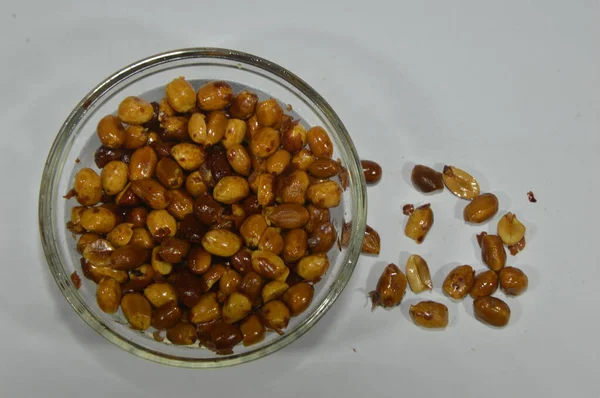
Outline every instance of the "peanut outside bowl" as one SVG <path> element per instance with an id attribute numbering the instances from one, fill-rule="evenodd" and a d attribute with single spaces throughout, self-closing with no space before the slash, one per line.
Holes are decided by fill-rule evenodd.
<path id="1" fill-rule="evenodd" d="M 248 54 L 230 50 L 211 48 L 191 48 L 159 54 L 139 61 L 124 68 L 107 78 L 81 100 L 64 122 L 50 150 L 42 177 L 39 200 L 39 219 L 41 239 L 49 268 L 59 288 L 72 307 L 89 326 L 108 340 L 127 351 L 146 359 L 169 365 L 193 368 L 222 367 L 255 360 L 278 350 L 294 341 L 315 325 L 333 304 L 350 279 L 359 255 L 366 222 L 366 188 L 358 155 L 346 128 L 329 104 L 311 87 L 291 72 L 267 60 Z M 221 356 L 198 346 L 178 346 L 153 340 L 152 329 L 142 332 L 130 329 L 121 311 L 113 315 L 103 313 L 96 304 L 94 283 L 82 277 L 82 286 L 78 291 L 69 279 L 74 270 L 82 275 L 79 263 L 80 256 L 76 249 L 76 241 L 65 226 L 70 217 L 70 210 L 77 202 L 62 198 L 70 190 L 75 172 L 84 167 L 96 168 L 93 156 L 100 143 L 96 134 L 96 125 L 103 116 L 115 112 L 121 99 L 131 95 L 140 96 L 149 101 L 159 101 L 164 95 L 164 86 L 178 76 L 184 76 L 197 88 L 207 80 L 225 80 L 231 83 L 236 93 L 247 87 L 257 93 L 262 101 L 270 96 L 293 107 L 291 114 L 307 126 L 321 125 L 327 130 L 334 144 L 334 158 L 339 158 L 348 171 L 348 188 L 344 193 L 340 205 L 331 211 L 332 220 L 339 234 L 344 222 L 351 222 L 349 245 L 339 250 L 335 246 L 329 253 L 331 266 L 327 273 L 315 287 L 315 295 L 311 306 L 299 316 L 292 318 L 283 336 L 269 332 L 264 341 L 248 348 L 238 344 L 234 349 L 234 354 Z"/>

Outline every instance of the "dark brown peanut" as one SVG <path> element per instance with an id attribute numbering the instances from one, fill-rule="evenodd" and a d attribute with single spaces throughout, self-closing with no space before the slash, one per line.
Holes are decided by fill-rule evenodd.
<path id="1" fill-rule="evenodd" d="M 178 263 L 182 262 L 187 255 L 190 249 L 190 243 L 186 240 L 179 239 L 174 237 L 166 237 L 161 243 L 159 251 L 159 254 L 164 261 L 171 263 Z"/>
<path id="2" fill-rule="evenodd" d="M 313 232 L 307 242 L 312 254 L 313 253 L 326 253 L 333 247 L 336 242 L 337 236 L 337 232 L 333 224 L 329 222 L 325 222 L 318 226 Z"/>
<path id="3" fill-rule="evenodd" d="M 152 209 L 165 209 L 168 205 L 170 201 L 170 195 L 167 189 L 166 189 L 157 181 L 150 179 L 145 179 L 143 180 L 136 180 L 131 183 L 131 189 L 135 195 L 139 197 Z"/>
<path id="4" fill-rule="evenodd" d="M 369 160 L 361 160 L 361 164 L 365 178 L 367 184 L 374 184 L 380 181 L 382 176 L 382 170 L 381 166 L 377 163 L 373 161 Z"/>
<path id="5" fill-rule="evenodd" d="M 389 308 L 399 305 L 404 296 L 406 290 L 407 282 L 405 275 L 402 272 L 395 264 L 389 264 L 385 269 L 378 281 L 376 289 L 369 293 L 372 301 L 372 309 L 378 306 Z"/>
<path id="6" fill-rule="evenodd" d="M 497 327 L 502 327 L 509 323 L 510 317 L 510 308 L 503 300 L 489 296 L 476 298 L 473 303 L 475 318 L 486 324 Z"/>
<path id="7" fill-rule="evenodd" d="M 506 252 L 501 239 L 496 235 L 487 235 L 482 236 L 480 247 L 481 245 L 482 260 L 491 270 L 495 271 L 499 271 L 505 266 L 506 262 Z"/>
<path id="8" fill-rule="evenodd" d="M 263 277 L 272 280 L 285 281 L 289 273 L 289 270 L 282 259 L 278 256 L 268 251 L 256 250 L 252 252 L 251 258 L 252 266 L 254 271 Z"/>
<path id="9" fill-rule="evenodd" d="M 156 176 L 162 185 L 170 189 L 177 189 L 182 187 L 184 182 L 184 176 L 183 171 L 179 165 L 173 159 L 169 158 L 163 158 L 156 164 Z"/>
<path id="10" fill-rule="evenodd" d="M 235 98 L 229 109 L 229 113 L 232 117 L 240 119 L 247 119 L 254 114 L 255 109 L 258 102 L 258 96 L 252 92 L 246 91 L 241 91 Z"/>
<path id="11" fill-rule="evenodd" d="M 243 337 L 239 327 L 225 322 L 217 322 L 212 328 L 210 332 L 210 340 L 206 345 L 220 355 L 228 355 L 233 353 L 232 348 L 240 342 L 242 341 Z"/>
<path id="12" fill-rule="evenodd" d="M 180 322 L 168 329 L 166 335 L 168 340 L 172 343 L 176 345 L 190 345 L 196 342 L 197 337 L 196 333 L 196 329 L 194 325 L 187 323 Z"/>
<path id="13" fill-rule="evenodd" d="M 192 198 L 185 190 L 181 189 L 175 189 L 170 191 L 170 195 L 171 199 L 169 204 L 166 210 L 178 220 L 182 220 L 189 214 L 193 214 L 193 204 L 194 202 Z"/>
<path id="14" fill-rule="evenodd" d="M 282 299 L 289 309 L 292 316 L 297 316 L 306 310 L 311 304 L 314 294 L 314 287 L 306 282 L 300 282 L 288 288 L 283 294 Z"/>
<path id="15" fill-rule="evenodd" d="M 413 169 L 411 173 L 411 180 L 414 186 L 421 192 L 425 193 L 429 193 L 440 190 L 443 190 L 444 186 L 443 178 L 443 174 L 429 167 L 422 165 L 416 165 Z"/>
<path id="16" fill-rule="evenodd" d="M 243 335 L 243 342 L 244 346 L 248 346 L 259 343 L 264 340 L 265 332 L 265 328 L 259 316 L 254 314 L 248 317 L 241 323 L 240 328 Z"/>
<path id="17" fill-rule="evenodd" d="M 191 242 L 192 243 L 200 243 L 203 236 L 206 231 L 206 227 L 192 214 L 187 214 L 181 221 L 179 225 L 178 232 L 178 236 Z"/>
<path id="18" fill-rule="evenodd" d="M 168 329 L 174 326 L 180 319 L 182 315 L 182 312 L 178 305 L 176 301 L 171 301 L 153 311 L 151 319 L 151 326 L 159 330 L 163 330 Z"/>
<path id="19" fill-rule="evenodd" d="M 206 251 L 200 247 L 193 247 L 190 251 L 188 257 L 188 268 L 194 273 L 199 275 L 203 274 L 208 271 L 211 265 L 212 258 L 211 254 Z"/>
<path id="20" fill-rule="evenodd" d="M 303 149 L 307 142 L 307 134 L 305 129 L 301 124 L 296 124 L 290 129 L 284 131 L 282 135 L 282 144 L 283 148 L 292 154 L 295 154 L 299 152 Z"/>
<path id="21" fill-rule="evenodd" d="M 313 176 L 317 178 L 330 178 L 336 176 L 341 171 L 341 167 L 339 163 L 331 159 L 325 158 L 321 159 L 317 159 L 313 162 L 312 162 L 308 168 L 308 172 Z M 368 162 L 367 160 L 362 162 Z"/>

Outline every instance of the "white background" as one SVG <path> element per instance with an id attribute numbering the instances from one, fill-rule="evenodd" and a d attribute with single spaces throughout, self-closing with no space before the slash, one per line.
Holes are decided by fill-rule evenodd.
<path id="1" fill-rule="evenodd" d="M 4 1 L 0 13 L 0 135 L 0 178 L 2 182 L 0 236 L 2 271 L 0 290 L 0 396 L 170 397 L 174 396 L 309 397 L 440 396 L 531 397 L 600 396 L 598 264 L 600 112 L 600 1 L 561 1 L 323 1 L 126 1 Z M 362 257 L 349 285 L 331 311 L 304 337 L 276 354 L 244 366 L 210 371 L 175 369 L 144 361 L 108 343 L 81 321 L 61 295 L 49 273 L 40 247 L 37 223 L 37 197 L 44 160 L 60 124 L 82 96 L 105 77 L 129 63 L 158 52 L 192 46 L 221 46 L 254 53 L 287 67 L 307 81 L 329 101 L 349 129 L 362 157 L 380 161 L 385 171 L 382 183 L 369 189 L 369 223 L 383 235 L 380 257 Z M 508 301 L 514 312 L 509 326 L 499 331 L 480 324 L 472 317 L 471 300 L 453 304 L 438 290 L 447 271 L 462 262 L 484 269 L 475 247 L 474 233 L 494 230 L 496 220 L 481 227 L 466 226 L 459 216 L 465 203 L 446 193 L 423 197 L 406 180 L 414 162 L 438 167 L 451 163 L 473 172 L 485 190 L 498 194 L 502 210 L 514 210 L 528 226 L 528 248 L 517 257 L 509 257 L 509 264 L 521 267 L 530 275 L 530 289 L 523 296 Z M 365 296 L 388 261 L 403 265 L 409 253 L 421 253 L 430 263 L 437 289 L 418 298 L 409 291 L 400 309 L 370 311 Z M 425 243 L 419 247 L 403 236 L 402 204 L 432 202 L 437 222 Z M 443 332 L 421 330 L 408 321 L 408 305 L 429 297 L 449 304 L 451 325 Z M 534 190 L 539 203 L 529 204 L 525 192 Z"/>

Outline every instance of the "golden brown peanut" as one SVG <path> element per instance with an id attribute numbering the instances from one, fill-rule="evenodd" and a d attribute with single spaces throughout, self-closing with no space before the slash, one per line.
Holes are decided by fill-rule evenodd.
<path id="1" fill-rule="evenodd" d="M 254 114 L 258 100 L 258 96 L 254 93 L 247 91 L 242 91 L 236 96 L 229 109 L 230 115 L 234 118 L 247 119 Z"/>
<path id="2" fill-rule="evenodd" d="M 377 231 L 368 225 L 366 225 L 364 236 L 361 248 L 361 252 L 367 254 L 373 254 L 378 255 L 380 251 L 380 237 Z"/>
<path id="3" fill-rule="evenodd" d="M 263 101 L 258 103 L 256 107 L 256 113 L 257 119 L 259 123 L 262 127 L 271 127 L 278 123 L 283 115 L 283 109 L 275 99 L 271 98 L 269 100 Z"/>
<path id="4" fill-rule="evenodd" d="M 265 328 L 263 324 L 258 315 L 253 314 L 241 323 L 240 328 L 243 335 L 243 346 L 249 346 L 258 343 L 264 340 L 265 332 Z"/>
<path id="5" fill-rule="evenodd" d="M 490 193 L 484 193 L 472 199 L 472 201 L 466 205 L 463 212 L 464 220 L 473 223 L 481 223 L 486 221 L 493 217 L 498 212 L 498 200 L 496 196 Z"/>
<path id="6" fill-rule="evenodd" d="M 135 195 L 139 197 L 151 208 L 157 210 L 164 209 L 169 205 L 170 199 L 170 195 L 167 189 L 166 189 L 158 182 L 152 179 L 146 179 L 142 180 L 136 180 L 131 183 L 131 189 Z"/>
<path id="7" fill-rule="evenodd" d="M 162 259 L 167 262 L 172 263 L 179 263 L 183 261 L 187 255 L 190 249 L 190 243 L 186 240 L 181 239 L 173 237 L 168 237 L 163 239 L 160 245 L 159 254 Z"/>
<path id="8" fill-rule="evenodd" d="M 298 263 L 296 269 L 296 273 L 301 277 L 308 281 L 318 281 L 327 271 L 329 267 L 329 261 L 327 255 L 323 253 L 319 253 L 303 257 Z"/>
<path id="9" fill-rule="evenodd" d="M 151 249 L 155 246 L 151 235 L 149 231 L 144 228 L 134 228 L 132 232 L 132 236 L 129 242 L 129 244 L 142 248 L 147 249 Z"/>
<path id="10" fill-rule="evenodd" d="M 122 191 L 117 194 L 115 198 L 114 202 L 117 206 L 124 207 L 131 207 L 140 206 L 141 202 L 140 198 L 135 194 L 131 188 L 133 183 L 129 182 L 125 186 Z"/>
<path id="11" fill-rule="evenodd" d="M 282 281 L 271 281 L 264 286 L 262 290 L 261 295 L 263 303 L 268 303 L 267 302 L 278 298 L 283 295 L 284 292 L 289 288 L 288 284 Z"/>
<path id="12" fill-rule="evenodd" d="M 291 162 L 292 155 L 286 150 L 284 149 L 279 149 L 266 159 L 266 169 L 268 173 L 276 175 L 281 175 Z"/>
<path id="13" fill-rule="evenodd" d="M 129 280 L 121 286 L 121 290 L 122 294 L 130 293 L 135 292 L 140 292 L 148 286 L 154 282 L 155 272 L 149 264 L 144 264 L 139 267 L 128 272 Z"/>
<path id="14" fill-rule="evenodd" d="M 98 239 L 93 242 L 89 243 L 83 250 L 83 255 L 84 259 L 90 263 L 95 266 L 102 267 L 106 267 L 110 266 L 110 257 L 114 249 L 111 243 L 106 240 L 102 239 Z"/>
<path id="15" fill-rule="evenodd" d="M 272 300 L 265 304 L 260 310 L 260 314 L 262 319 L 265 326 L 273 330 L 279 334 L 283 334 L 283 331 L 288 325 L 290 317 L 291 316 L 290 311 L 287 307 L 282 301 L 278 300 Z"/>
<path id="16" fill-rule="evenodd" d="M 129 179 L 132 181 L 151 178 L 155 173 L 158 160 L 156 152 L 149 146 L 144 146 L 139 148 L 132 154 L 129 166 Z"/>
<path id="17" fill-rule="evenodd" d="M 130 293 L 123 296 L 121 300 L 121 308 L 132 329 L 139 330 L 145 330 L 149 328 L 151 320 L 152 309 L 150 304 L 145 297 L 138 293 Z"/>
<path id="18" fill-rule="evenodd" d="M 205 116 L 202 114 L 197 112 L 192 114 L 188 122 L 188 135 L 194 142 L 202 145 L 206 144 L 208 138 L 206 121 L 205 120 Z"/>
<path id="19" fill-rule="evenodd" d="M 506 267 L 501 269 L 499 273 L 499 282 L 501 290 L 508 296 L 517 296 L 523 293 L 527 289 L 528 285 L 528 278 L 526 274 L 520 269 L 515 267 Z"/>
<path id="20" fill-rule="evenodd" d="M 288 288 L 284 293 L 282 299 L 289 309 L 292 316 L 297 316 L 306 310 L 311 304 L 314 294 L 314 287 L 306 282 L 300 282 Z"/>
<path id="21" fill-rule="evenodd" d="M 115 195 L 121 192 L 127 184 L 128 180 L 128 165 L 124 162 L 114 160 L 116 161 L 111 161 L 105 165 L 101 172 L 101 176 L 102 188 L 107 195 Z"/>
<path id="22" fill-rule="evenodd" d="M 246 120 L 247 130 L 249 141 L 251 141 L 261 128 L 260 124 L 259 124 L 256 116 L 255 114 L 250 117 L 250 118 Z"/>
<path id="23" fill-rule="evenodd" d="M 167 330 L 166 336 L 169 341 L 175 345 L 190 345 L 195 343 L 197 339 L 196 328 L 192 324 L 180 322 L 175 325 Z"/>
<path id="24" fill-rule="evenodd" d="M 247 216 L 244 208 L 244 204 L 236 203 L 231 206 L 231 218 L 234 222 L 235 230 L 239 230 L 242 224 L 245 220 Z"/>
<path id="25" fill-rule="evenodd" d="M 184 170 L 189 171 L 195 170 L 199 168 L 205 161 L 205 153 L 203 148 L 197 145 L 190 143 L 179 143 L 171 148 L 171 154 L 175 160 Z"/>
<path id="26" fill-rule="evenodd" d="M 232 232 L 224 229 L 214 229 L 206 233 L 202 239 L 202 245 L 206 251 L 214 255 L 222 257 L 229 257 L 234 255 L 241 248 L 242 240 L 239 236 Z"/>
<path id="27" fill-rule="evenodd" d="M 506 263 L 506 252 L 503 245 L 502 240 L 496 235 L 487 235 L 487 234 L 481 238 L 481 245 L 482 259 L 485 264 L 493 271 L 498 271 L 504 267 Z"/>
<path id="28" fill-rule="evenodd" d="M 163 98 L 160 102 L 159 105 L 158 118 L 159 122 L 162 122 L 168 118 L 168 117 L 175 116 L 176 114 L 175 110 L 173 109 L 169 103 L 167 98 Z"/>
<path id="29" fill-rule="evenodd" d="M 77 251 L 81 253 L 85 250 L 86 247 L 99 239 L 101 239 L 100 235 L 99 235 L 95 233 L 85 233 L 80 236 L 78 241 L 77 244 Z"/>
<path id="30" fill-rule="evenodd" d="M 413 184 L 420 192 L 427 193 L 433 192 L 439 190 L 443 190 L 444 187 L 443 174 L 427 166 L 421 165 L 416 165 L 413 169 L 411 173 L 411 180 Z"/>
<path id="31" fill-rule="evenodd" d="M 183 171 L 179 165 L 172 159 L 166 157 L 157 162 L 156 169 L 156 175 L 161 184 L 169 189 L 177 189 L 182 187 L 184 182 L 184 175 Z"/>
<path id="32" fill-rule="evenodd" d="M 308 245 L 307 241 L 308 239 L 308 235 L 305 230 L 300 228 L 296 228 L 291 230 L 286 233 L 284 237 L 283 254 L 283 258 L 285 262 L 290 263 L 294 263 L 300 260 L 307 252 Z"/>
<path id="33" fill-rule="evenodd" d="M 470 291 L 470 296 L 475 299 L 481 297 L 490 296 L 497 290 L 498 284 L 498 276 L 495 272 L 491 270 L 487 270 L 476 275 L 473 286 Z"/>
<path id="34" fill-rule="evenodd" d="M 264 232 L 268 227 L 267 222 L 265 218 L 262 214 L 253 214 L 247 218 L 242 224 L 240 228 L 240 233 L 244 241 L 245 245 L 251 248 L 257 248 L 261 237 Z"/>
<path id="35" fill-rule="evenodd" d="M 81 225 L 81 217 L 86 208 L 85 206 L 74 206 L 71 210 L 71 218 L 69 222 L 67 222 L 67 229 L 75 234 L 80 234 L 85 232 L 85 229 Z"/>
<path id="36" fill-rule="evenodd" d="M 94 207 L 92 208 L 87 208 L 82 214 L 80 224 L 87 231 L 102 234 L 110 232 L 117 224 L 117 217 L 113 211 L 103 207 Z"/>
<path id="37" fill-rule="evenodd" d="M 336 242 L 337 236 L 337 232 L 333 224 L 329 222 L 326 222 L 319 225 L 313 232 L 307 242 L 312 254 L 319 253 L 326 253 L 333 247 Z"/>
<path id="38" fill-rule="evenodd" d="M 405 227 L 405 235 L 419 244 L 423 242 L 432 226 L 434 222 L 434 215 L 429 203 L 415 209 L 411 215 L 410 215 Z"/>
<path id="39" fill-rule="evenodd" d="M 193 247 L 189 253 L 188 258 L 188 268 L 194 273 L 200 275 L 206 272 L 210 268 L 212 260 L 212 255 L 200 247 Z"/>
<path id="40" fill-rule="evenodd" d="M 121 297 L 121 288 L 119 283 L 115 279 L 108 277 L 104 277 L 97 286 L 96 295 L 97 304 L 103 312 L 110 314 L 116 313 L 120 305 Z"/>
<path id="41" fill-rule="evenodd" d="M 248 176 L 250 174 L 251 166 L 251 158 L 246 149 L 243 145 L 239 144 L 232 144 L 227 150 L 227 159 L 229 163 L 235 172 L 244 176 Z"/>
<path id="42" fill-rule="evenodd" d="M 197 197 L 207 193 L 208 188 L 199 171 L 194 171 L 186 178 L 185 183 L 185 188 L 188 193 L 193 197 Z"/>
<path id="43" fill-rule="evenodd" d="M 245 295 L 238 292 L 233 292 L 227 299 L 222 309 L 223 321 L 227 323 L 234 323 L 240 321 L 248 315 L 252 308 L 252 303 L 250 299 Z"/>
<path id="44" fill-rule="evenodd" d="M 111 253 L 109 266 L 118 270 L 130 270 L 139 267 L 147 261 L 149 252 L 146 250 L 133 245 L 125 245 L 127 246 L 120 247 L 116 249 Z"/>
<path id="45" fill-rule="evenodd" d="M 97 134 L 99 139 L 103 146 L 114 149 L 119 148 L 125 143 L 126 137 L 125 130 L 119 119 L 113 115 L 107 115 L 101 119 L 97 126 Z"/>
<path id="46" fill-rule="evenodd" d="M 73 188 L 76 194 L 77 201 L 84 206 L 93 206 L 100 202 L 102 195 L 102 184 L 100 176 L 93 170 L 89 168 L 80 169 L 75 176 Z"/>
<path id="47" fill-rule="evenodd" d="M 227 82 L 221 81 L 213 81 L 205 84 L 197 91 L 197 104 L 200 109 L 204 111 L 211 111 L 224 109 L 228 105 L 235 99 L 232 88 Z"/>
<path id="48" fill-rule="evenodd" d="M 145 288 L 144 295 L 149 302 L 156 308 L 160 307 L 172 301 L 177 301 L 177 297 L 175 289 L 171 284 L 164 282 L 161 282 L 152 284 Z"/>
<path id="49" fill-rule="evenodd" d="M 320 207 L 329 208 L 338 206 L 341 201 L 342 189 L 335 181 L 331 181 L 320 182 L 309 186 L 306 194 L 308 199 L 315 205 Z"/>
<path id="50" fill-rule="evenodd" d="M 187 214 L 193 214 L 193 199 L 187 192 L 182 189 L 175 189 L 170 191 L 171 200 L 166 210 L 178 220 L 183 220 Z"/>
<path id="51" fill-rule="evenodd" d="M 526 228 L 518 219 L 512 212 L 507 213 L 499 220 L 497 228 L 498 235 L 502 240 L 508 246 L 517 244 L 525 236 Z"/>
<path id="52" fill-rule="evenodd" d="M 126 245 L 130 242 L 133 235 L 133 224 L 129 223 L 122 223 L 118 225 L 112 230 L 107 235 L 107 239 L 113 246 L 117 247 L 121 247 Z"/>
<path id="53" fill-rule="evenodd" d="M 260 301 L 260 295 L 262 290 L 263 284 L 263 278 L 257 273 L 251 270 L 251 271 L 245 274 L 240 287 L 240 292 L 245 293 L 250 299 Z"/>
<path id="54" fill-rule="evenodd" d="M 189 134 L 189 118 L 184 116 L 171 116 L 166 118 L 161 124 L 163 130 L 161 134 L 161 138 L 165 141 L 176 141 L 180 142 L 183 141 L 187 141 Z"/>
<path id="55" fill-rule="evenodd" d="M 269 251 L 279 256 L 283 249 L 283 239 L 280 228 L 268 227 L 263 233 L 260 238 L 258 245 L 259 250 L 264 250 Z"/>
<path id="56" fill-rule="evenodd" d="M 333 155 L 333 144 L 327 133 L 323 128 L 319 126 L 315 126 L 308 130 L 307 135 L 307 141 L 311 151 L 316 157 L 321 158 L 331 158 Z"/>
<path id="57" fill-rule="evenodd" d="M 415 293 L 419 293 L 426 290 L 432 290 L 433 286 L 428 265 L 422 257 L 418 255 L 411 255 L 408 259 L 406 265 L 406 276 L 411 290 Z"/>
<path id="58" fill-rule="evenodd" d="M 133 125 L 143 124 L 148 122 L 154 117 L 154 111 L 151 104 L 138 97 L 131 96 L 124 99 L 120 104 L 118 108 L 118 117 L 122 122 Z"/>
<path id="59" fill-rule="evenodd" d="M 196 305 L 193 306 L 190 311 L 190 321 L 195 324 L 203 323 L 213 321 L 221 318 L 221 306 L 217 300 L 217 294 L 213 292 L 209 292 L 202 295 Z"/>
<path id="60" fill-rule="evenodd" d="M 409 312 L 411 317 L 416 325 L 425 328 L 445 328 L 448 324 L 448 308 L 443 304 L 433 301 L 422 301 L 415 305 L 411 305 Z"/>
<path id="61" fill-rule="evenodd" d="M 305 225 L 308 220 L 309 215 L 307 210 L 303 206 L 296 204 L 282 204 L 278 206 L 265 209 L 265 216 L 268 222 L 269 222 L 280 228 L 289 229 L 299 228 Z"/>
<path id="62" fill-rule="evenodd" d="M 223 296 L 228 296 L 237 291 L 238 291 L 242 282 L 242 277 L 238 272 L 231 268 L 226 268 L 223 274 L 219 280 L 219 291 Z"/>
<path id="63" fill-rule="evenodd" d="M 207 136 L 205 144 L 210 146 L 219 143 L 224 136 L 228 125 L 228 120 L 226 114 L 222 111 L 214 111 L 209 113 L 207 121 Z"/>
<path id="64" fill-rule="evenodd" d="M 325 158 L 319 158 L 310 164 L 307 170 L 313 176 L 317 178 L 330 178 L 338 175 L 341 170 L 341 167 L 339 163 L 331 159 Z"/>
<path id="65" fill-rule="evenodd" d="M 475 273 L 472 267 L 468 265 L 463 265 L 455 268 L 448 274 L 443 283 L 443 291 L 450 297 L 457 300 L 464 298 L 471 290 L 474 284 L 474 275 Z"/>
<path id="66" fill-rule="evenodd" d="M 381 306 L 385 308 L 390 308 L 399 305 L 403 298 L 406 290 L 407 281 L 405 276 L 402 272 L 396 265 L 392 263 L 387 266 L 378 281 L 376 290 L 369 293 L 372 301 L 372 310 L 377 306 Z"/>
<path id="67" fill-rule="evenodd" d="M 366 183 L 369 184 L 374 184 L 380 181 L 382 176 L 382 168 L 377 162 L 369 160 L 361 160 L 361 164 Z"/>
<path id="68" fill-rule="evenodd" d="M 125 131 L 125 141 L 123 147 L 127 149 L 137 149 L 143 146 L 147 143 L 149 135 L 148 129 L 142 126 L 138 125 L 129 125 Z"/>
<path id="69" fill-rule="evenodd" d="M 253 270 L 261 276 L 270 280 L 285 281 L 289 274 L 289 270 L 283 261 L 280 257 L 268 251 L 258 250 L 252 251 L 251 260 Z"/>
<path id="70" fill-rule="evenodd" d="M 119 283 L 125 283 L 128 278 L 127 272 L 113 269 L 106 266 L 97 266 L 88 261 L 84 260 L 82 262 L 82 270 L 86 278 L 98 283 L 105 277 L 111 278 L 115 280 Z"/>
<path id="71" fill-rule="evenodd" d="M 167 99 L 170 105 L 176 112 L 185 113 L 194 108 L 196 104 L 196 93 L 191 84 L 182 77 L 180 77 L 173 80 L 166 86 L 165 90 Z"/>
<path id="72" fill-rule="evenodd" d="M 502 327 L 509 323 L 511 313 L 510 308 L 505 302 L 500 299 L 489 296 L 476 298 L 473 303 L 475 318 L 486 324 L 497 327 Z"/>
<path id="73" fill-rule="evenodd" d="M 267 206 L 273 204 L 275 199 L 275 176 L 267 173 L 260 173 L 256 180 L 256 185 L 257 189 L 256 191 L 257 201 L 260 206 Z"/>
<path id="74" fill-rule="evenodd" d="M 238 176 L 225 176 L 214 186 L 213 195 L 214 199 L 222 203 L 229 204 L 237 203 L 248 196 L 250 189 L 247 180 Z"/>
<path id="75" fill-rule="evenodd" d="M 148 214 L 147 221 L 147 227 L 152 236 L 156 239 L 160 239 L 169 236 L 174 236 L 176 232 L 177 228 L 177 223 L 175 218 L 165 210 L 153 210 Z"/>
<path id="76" fill-rule="evenodd" d="M 151 319 L 151 325 L 155 328 L 159 330 L 169 329 L 175 325 L 180 320 L 182 315 L 182 311 L 178 306 L 176 301 L 172 301 L 156 309 L 153 313 Z"/>
<path id="77" fill-rule="evenodd" d="M 171 273 L 172 269 L 172 264 L 165 261 L 160 257 L 160 245 L 153 248 L 151 256 L 151 265 L 153 270 L 159 274 L 163 275 L 167 275 Z"/>
<path id="78" fill-rule="evenodd" d="M 315 155 L 308 149 L 304 148 L 295 154 L 292 158 L 292 163 L 297 169 L 302 170 L 307 170 L 308 168 L 316 159 Z"/>
<path id="79" fill-rule="evenodd" d="M 307 134 L 305 128 L 299 124 L 295 124 L 291 129 L 285 130 L 282 134 L 282 145 L 286 150 L 292 154 L 296 154 L 302 150 L 306 144 L 307 140 Z"/>
<path id="80" fill-rule="evenodd" d="M 310 203 L 306 208 L 309 214 L 309 218 L 307 222 L 304 226 L 304 229 L 309 233 L 313 233 L 317 227 L 321 224 L 325 222 L 330 222 L 330 214 L 329 209 L 320 208 Z"/>
<path id="81" fill-rule="evenodd" d="M 280 145 L 280 135 L 278 131 L 270 127 L 263 127 L 255 134 L 250 143 L 250 147 L 252 154 L 260 158 L 266 158 L 270 156 L 277 151 Z"/>
<path id="82" fill-rule="evenodd" d="M 443 170 L 443 181 L 447 188 L 455 195 L 464 199 L 471 200 L 480 195 L 480 188 L 478 183 L 473 176 L 458 168 L 453 166 L 445 166 Z"/>
<path id="83" fill-rule="evenodd" d="M 242 120 L 238 119 L 229 119 L 226 128 L 225 133 L 223 137 L 221 142 L 224 148 L 228 149 L 235 145 L 242 144 L 245 138 L 246 134 L 247 127 L 246 123 Z"/>

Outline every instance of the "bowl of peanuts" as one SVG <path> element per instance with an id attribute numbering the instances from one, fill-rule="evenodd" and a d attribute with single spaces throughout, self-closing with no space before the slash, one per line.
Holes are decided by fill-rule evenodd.
<path id="1" fill-rule="evenodd" d="M 39 198 L 40 234 L 49 269 L 63 295 L 86 323 L 107 340 L 140 357 L 168 365 L 195 368 L 229 366 L 261 358 L 293 342 L 317 323 L 339 296 L 351 276 L 360 253 L 366 224 L 366 196 L 365 179 L 357 152 L 344 125 L 329 104 L 314 89 L 291 72 L 265 59 L 232 50 L 209 48 L 192 48 L 159 54 L 131 64 L 106 79 L 81 100 L 60 128 L 45 164 Z"/>

